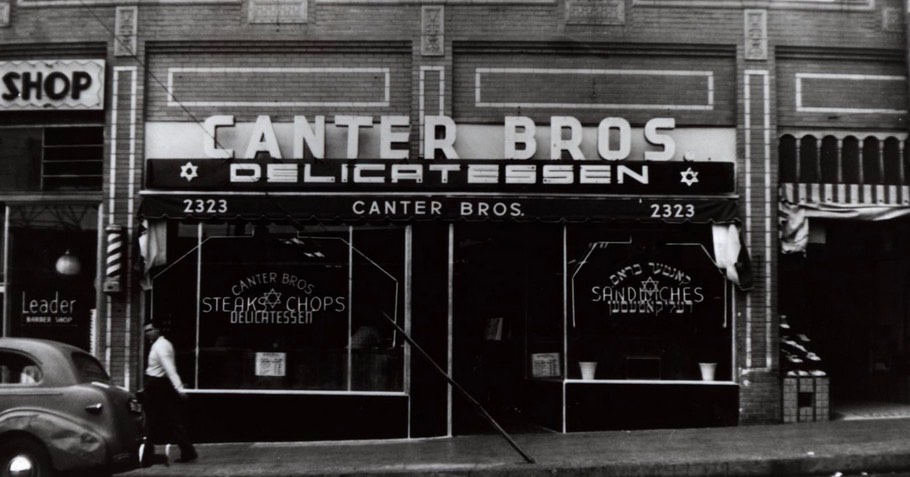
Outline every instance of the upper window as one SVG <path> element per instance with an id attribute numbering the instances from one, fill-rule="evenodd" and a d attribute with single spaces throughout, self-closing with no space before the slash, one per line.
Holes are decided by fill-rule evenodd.
<path id="1" fill-rule="evenodd" d="M 41 164 L 41 190 L 80 189 L 100 190 L 102 185 L 103 161 L 103 127 L 50 127 L 44 129 L 44 135 Z"/>
<path id="2" fill-rule="evenodd" d="M 907 140 L 900 134 L 879 137 L 871 135 L 866 136 L 843 133 L 839 135 L 807 134 L 797 138 L 790 134 L 785 134 L 779 139 L 780 183 L 891 185 L 902 185 L 907 183 L 907 178 L 904 170 L 907 166 Z"/>
<path id="3" fill-rule="evenodd" d="M 0 128 L 0 191 L 24 191 L 101 190 L 103 181 L 103 126 L 56 127 L 22 127 Z"/>

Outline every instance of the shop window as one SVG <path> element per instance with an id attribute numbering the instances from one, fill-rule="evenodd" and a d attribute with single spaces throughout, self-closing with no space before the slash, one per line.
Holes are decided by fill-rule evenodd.
<path id="1" fill-rule="evenodd" d="M 41 168 L 42 190 L 77 189 L 101 190 L 103 175 L 103 127 L 49 127 L 44 129 Z"/>
<path id="2" fill-rule="evenodd" d="M 10 336 L 41 338 L 64 342 L 88 350 L 90 343 L 89 336 L 95 305 L 96 290 L 95 286 L 98 240 L 98 209 L 91 205 L 21 204 L 8 207 L 8 240 L 9 254 L 7 291 L 9 298 L 8 319 Z"/>
<path id="3" fill-rule="evenodd" d="M 671 381 L 705 379 L 701 364 L 710 369 L 714 380 L 732 381 L 732 327 L 727 315 L 727 284 L 713 263 L 705 245 L 710 243 L 710 227 L 695 228 L 674 233 L 678 236 L 668 238 L 663 231 L 571 230 L 569 239 L 571 308 L 567 331 L 568 345 L 568 378 L 575 379 Z M 597 363 L 593 371 L 584 363 Z"/>
<path id="4" fill-rule="evenodd" d="M 174 243 L 168 243 L 168 255 L 176 258 L 153 275 L 151 316 L 176 345 L 180 373 L 196 389 L 319 391 L 402 391 L 404 379 L 403 341 L 388 320 L 393 320 L 403 326 L 404 228 L 303 227 L 295 224 L 205 223 L 201 244 L 189 234 L 195 226 L 174 226 Z"/>

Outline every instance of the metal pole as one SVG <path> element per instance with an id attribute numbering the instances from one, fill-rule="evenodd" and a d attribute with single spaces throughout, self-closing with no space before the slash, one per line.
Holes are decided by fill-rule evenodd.
<path id="1" fill-rule="evenodd" d="M 524 459 L 528 463 L 535 464 L 535 460 L 524 451 L 495 420 L 485 409 L 481 404 L 477 401 L 463 388 L 444 370 L 386 313 L 381 314 L 401 333 L 404 338 L 420 355 L 424 357 L 431 366 L 440 374 L 471 403 L 477 408 L 481 415 L 487 419 L 492 425 Z"/>

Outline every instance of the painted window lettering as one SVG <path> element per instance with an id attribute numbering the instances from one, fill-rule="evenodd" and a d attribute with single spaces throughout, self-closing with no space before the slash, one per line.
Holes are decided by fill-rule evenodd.
<path id="1" fill-rule="evenodd" d="M 651 218 L 692 218 L 695 214 L 695 209 L 693 204 L 650 204 L 651 214 Z"/>
<path id="2" fill-rule="evenodd" d="M 188 214 L 193 213 L 226 213 L 228 210 L 227 200 L 223 199 L 183 199 L 183 212 Z"/>

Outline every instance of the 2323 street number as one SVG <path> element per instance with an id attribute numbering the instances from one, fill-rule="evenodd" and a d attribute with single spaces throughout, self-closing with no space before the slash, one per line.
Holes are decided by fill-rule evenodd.
<path id="1" fill-rule="evenodd" d="M 692 218 L 695 214 L 695 208 L 693 204 L 650 204 L 651 214 L 651 218 Z"/>
<path id="2" fill-rule="evenodd" d="M 183 199 L 184 213 L 191 214 L 195 213 L 198 214 L 207 213 L 211 214 L 220 213 L 226 213 L 228 209 L 228 205 L 227 200 L 223 199 Z"/>

